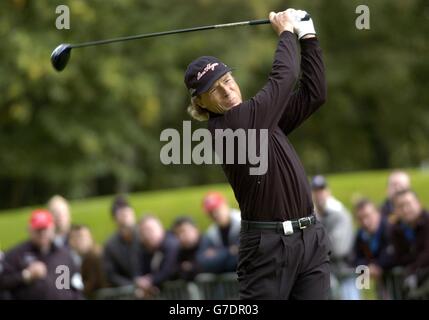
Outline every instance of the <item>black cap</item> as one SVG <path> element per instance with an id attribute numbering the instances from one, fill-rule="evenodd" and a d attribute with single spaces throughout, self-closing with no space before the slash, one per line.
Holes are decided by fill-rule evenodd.
<path id="1" fill-rule="evenodd" d="M 317 175 L 313 177 L 311 181 L 311 186 L 313 190 L 321 189 L 325 189 L 327 186 L 327 182 L 324 176 L 320 175 Z"/>
<path id="2" fill-rule="evenodd" d="M 228 72 L 232 70 L 232 69 L 218 59 L 214 57 L 210 56 L 201 56 L 189 64 L 186 71 L 184 81 L 186 85 L 192 96 L 195 96 L 207 92 L 214 83 L 216 81 L 222 76 Z"/>

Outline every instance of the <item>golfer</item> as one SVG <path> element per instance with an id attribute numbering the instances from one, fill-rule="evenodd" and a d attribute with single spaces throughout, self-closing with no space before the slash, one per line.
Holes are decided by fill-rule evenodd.
<path id="1" fill-rule="evenodd" d="M 268 167 L 265 174 L 249 175 L 250 164 L 223 164 L 222 167 L 234 192 L 242 213 L 239 255 L 237 270 L 241 299 L 327 299 L 329 294 L 329 241 L 322 225 L 315 219 L 310 186 L 303 167 L 287 136 L 323 104 L 326 97 L 326 85 L 322 55 L 311 18 L 304 11 L 289 9 L 282 12 L 268 14 L 271 24 L 279 38 L 270 75 L 266 84 L 253 98 L 243 101 L 239 86 L 234 79 L 229 67 L 216 58 L 207 56 L 199 57 L 188 66 L 185 76 L 185 83 L 191 94 L 191 104 L 188 109 L 190 115 L 199 120 L 208 120 L 208 127 L 215 140 L 215 129 L 245 129 L 268 130 Z M 227 151 L 237 151 L 239 147 Z"/>

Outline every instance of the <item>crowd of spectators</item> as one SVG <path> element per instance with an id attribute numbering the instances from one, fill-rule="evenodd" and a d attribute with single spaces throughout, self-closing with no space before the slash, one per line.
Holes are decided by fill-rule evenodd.
<path id="1" fill-rule="evenodd" d="M 191 217 L 185 215 L 177 217 L 170 226 L 165 226 L 155 214 L 144 214 L 138 220 L 132 205 L 124 195 L 114 197 L 111 207 L 111 214 L 117 228 L 102 246 L 95 243 L 89 226 L 73 224 L 68 201 L 57 194 L 49 200 L 46 209 L 33 210 L 28 221 L 28 240 L 0 254 L 0 299 L 95 299 L 100 289 L 132 287 L 135 299 L 154 299 L 163 289 L 164 283 L 177 280 L 191 282 L 202 273 L 217 274 L 234 273 L 237 267 L 240 227 L 240 213 L 237 209 L 231 208 L 223 195 L 217 192 L 209 192 L 202 200 L 202 208 L 213 223 L 205 231 L 201 231 Z M 334 197 L 324 176 L 318 175 L 310 179 L 316 216 L 326 228 L 331 242 L 331 299 L 362 299 L 362 290 L 356 284 L 358 267 L 364 266 L 372 282 L 376 284 L 378 299 L 392 299 L 396 297 L 388 285 L 394 270 L 400 270 L 400 289 L 404 293 L 429 285 L 429 214 L 422 206 L 417 194 L 413 191 L 409 176 L 404 171 L 393 171 L 388 178 L 386 199 L 380 206 L 367 198 L 361 198 L 355 201 L 351 210 Z"/>
<path id="2" fill-rule="evenodd" d="M 125 196 L 119 195 L 112 201 L 111 214 L 117 228 L 101 248 L 95 243 L 89 226 L 72 224 L 69 203 L 62 197 L 57 195 L 48 201 L 47 209 L 39 209 L 32 212 L 28 224 L 29 240 L 0 255 L 0 299 L 96 299 L 99 289 L 132 286 L 135 298 L 148 299 L 157 297 L 165 282 L 180 279 L 191 282 L 199 273 L 219 274 L 236 271 L 240 225 L 240 211 L 230 208 L 224 196 L 217 192 L 210 192 L 203 198 L 203 209 L 212 222 L 206 232 L 202 233 L 190 216 L 178 216 L 169 228 L 165 227 L 157 216 L 152 214 L 145 214 L 137 220 L 135 211 Z"/>
<path id="3" fill-rule="evenodd" d="M 327 230 L 331 241 L 331 289 L 337 299 L 362 299 L 362 290 L 356 283 L 358 270 L 365 272 L 375 284 L 377 299 L 407 298 L 408 294 L 421 288 L 428 288 L 429 262 L 429 213 L 423 208 L 418 196 L 413 190 L 409 176 L 406 172 L 397 170 L 393 172 L 388 176 L 386 198 L 382 205 L 377 205 L 372 199 L 362 197 L 354 201 L 352 213 L 332 195 L 327 182 L 323 176 L 314 176 L 311 182 L 316 214 Z M 427 297 L 429 291 L 425 289 Z"/>

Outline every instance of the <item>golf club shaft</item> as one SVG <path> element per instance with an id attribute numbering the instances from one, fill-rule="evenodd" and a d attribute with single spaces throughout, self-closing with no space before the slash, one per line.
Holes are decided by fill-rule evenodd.
<path id="1" fill-rule="evenodd" d="M 271 20 L 267 19 L 262 19 L 260 20 L 254 20 L 238 22 L 205 26 L 174 30 L 168 31 L 145 34 L 136 35 L 103 40 L 86 42 L 78 44 L 71 44 L 70 47 L 73 48 L 86 47 L 96 45 L 100 45 L 112 43 L 132 40 L 152 37 L 159 36 L 197 31 L 231 27 L 250 25 L 269 24 Z"/>

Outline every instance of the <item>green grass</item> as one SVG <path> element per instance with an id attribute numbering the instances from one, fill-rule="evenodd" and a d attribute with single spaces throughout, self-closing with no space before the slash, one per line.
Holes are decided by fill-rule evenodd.
<path id="1" fill-rule="evenodd" d="M 220 185 L 211 185 L 188 188 L 148 192 L 129 194 L 129 200 L 135 210 L 138 217 L 146 213 L 150 213 L 159 217 L 166 227 L 169 227 L 176 216 L 181 215 L 188 215 L 194 218 L 199 228 L 204 229 L 208 226 L 210 222 L 208 218 L 202 211 L 202 198 L 207 191 L 216 190 L 223 192 L 233 206 L 237 206 L 231 189 L 228 185 L 222 184 Z M 102 243 L 114 232 L 114 225 L 110 210 L 113 196 L 106 196 L 72 201 L 70 202 L 72 215 L 72 222 L 78 224 L 85 224 L 89 226 L 97 242 Z M 5 250 L 27 238 L 27 221 L 31 210 L 45 206 L 41 205 L 10 210 L 0 211 L 0 249 Z"/>
<path id="2" fill-rule="evenodd" d="M 387 179 L 390 171 L 370 171 L 366 172 L 357 172 L 350 174 L 334 174 L 328 176 L 328 181 L 332 190 L 334 195 L 350 208 L 354 199 L 361 196 L 366 196 L 368 197 L 377 203 L 384 201 L 386 195 Z M 411 177 L 412 187 L 417 193 L 424 206 L 429 207 L 429 171 L 425 171 L 413 169 L 414 170 L 406 170 Z"/>
<path id="3" fill-rule="evenodd" d="M 156 214 L 168 228 L 176 216 L 184 214 L 192 216 L 196 221 L 199 227 L 203 230 L 207 227 L 210 221 L 202 211 L 201 200 L 204 194 L 210 190 L 217 190 L 223 192 L 233 206 L 237 206 L 231 189 L 228 185 L 222 184 L 179 189 L 137 193 L 131 194 L 129 198 L 138 216 L 147 213 Z M 328 181 L 335 196 L 342 201 L 350 208 L 353 198 L 359 196 L 367 196 L 379 203 L 385 198 L 386 181 L 389 171 L 371 171 L 369 172 L 358 172 L 347 174 L 338 174 L 328 175 Z M 74 223 L 83 223 L 88 225 L 91 229 L 97 242 L 103 243 L 114 230 L 114 226 L 110 211 L 110 207 L 113 196 L 101 197 L 71 201 L 72 219 Z M 43 206 L 44 205 L 22 208 L 12 210 L 0 211 L 0 249 L 5 250 L 26 239 L 27 235 L 26 229 L 28 216 L 32 209 Z M 429 172 L 414 170 L 409 170 L 414 188 L 417 192 L 425 206 L 429 208 Z"/>

